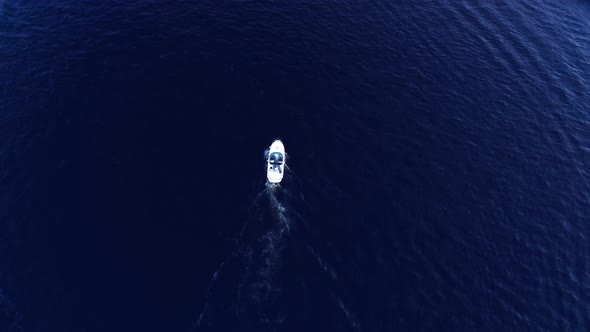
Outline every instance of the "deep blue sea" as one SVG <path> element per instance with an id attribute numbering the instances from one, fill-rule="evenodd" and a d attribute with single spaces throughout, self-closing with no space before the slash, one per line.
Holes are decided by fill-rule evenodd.
<path id="1" fill-rule="evenodd" d="M 586 1 L 366 1 L 362 0 L 202 1 L 32 1 L 0 0 L 0 332 L 218 331 L 589 331 L 590 319 L 590 4 Z M 276 137 L 286 146 L 288 170 L 280 186 L 267 186 L 263 153 Z"/>

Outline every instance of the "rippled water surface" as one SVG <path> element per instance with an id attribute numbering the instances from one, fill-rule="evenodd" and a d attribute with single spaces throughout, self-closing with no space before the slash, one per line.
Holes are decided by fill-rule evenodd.
<path id="1" fill-rule="evenodd" d="M 40 2 L 0 1 L 0 331 L 463 331 L 581 331 L 590 329 L 590 183 L 588 171 L 590 164 L 590 6 L 585 1 L 437 1 L 418 3 L 411 1 L 269 1 L 90 2 L 62 1 Z M 284 141 L 288 153 L 286 179 L 278 186 L 265 185 L 263 151 L 278 136 Z"/>

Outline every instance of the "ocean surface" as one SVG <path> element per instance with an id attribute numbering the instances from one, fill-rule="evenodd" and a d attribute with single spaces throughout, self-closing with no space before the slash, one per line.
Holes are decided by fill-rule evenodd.
<path id="1" fill-rule="evenodd" d="M 244 1 L 0 1 L 0 332 L 189 331 L 589 331 L 590 325 L 590 4 L 586 1 Z M 276 137 L 283 140 L 288 156 L 285 180 L 278 186 L 266 185 L 263 153 Z"/>

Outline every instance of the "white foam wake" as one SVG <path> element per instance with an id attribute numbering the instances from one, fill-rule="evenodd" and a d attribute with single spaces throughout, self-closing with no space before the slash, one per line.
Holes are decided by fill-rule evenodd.
<path id="1" fill-rule="evenodd" d="M 225 325 L 225 319 L 231 318 L 239 323 L 248 321 L 255 326 L 262 325 L 266 329 L 282 324 L 285 317 L 274 308 L 273 304 L 282 291 L 281 282 L 277 275 L 282 263 L 282 253 L 287 243 L 286 239 L 292 230 L 293 226 L 292 215 L 289 201 L 290 193 L 287 187 L 287 183 L 276 184 L 266 183 L 264 187 L 255 197 L 252 204 L 253 208 L 249 213 L 235 241 L 236 247 L 227 259 L 220 263 L 209 282 L 207 299 L 194 327 L 199 330 L 205 327 L 212 328 L 218 324 Z M 235 298 L 226 297 L 229 289 Z M 222 308 L 231 308 L 232 312 L 223 312 Z M 233 280 L 233 284 L 226 285 L 227 280 Z M 215 321 L 224 316 L 224 320 Z M 225 274 L 223 278 L 219 278 L 221 274 Z"/>

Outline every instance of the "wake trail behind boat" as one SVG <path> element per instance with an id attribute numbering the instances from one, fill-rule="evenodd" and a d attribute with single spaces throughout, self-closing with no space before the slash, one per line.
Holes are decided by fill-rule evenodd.
<path id="1" fill-rule="evenodd" d="M 249 214 L 244 226 L 240 231 L 235 242 L 236 246 L 231 255 L 218 266 L 211 279 L 207 291 L 207 299 L 201 310 L 194 328 L 200 330 L 207 329 L 216 330 L 222 327 L 235 326 L 271 329 L 282 324 L 285 316 L 277 311 L 273 304 L 282 292 L 281 284 L 276 275 L 280 270 L 282 253 L 286 245 L 286 239 L 292 229 L 293 223 L 290 202 L 291 192 L 282 184 L 266 182 L 265 186 L 256 196 L 252 203 L 254 209 Z"/>

